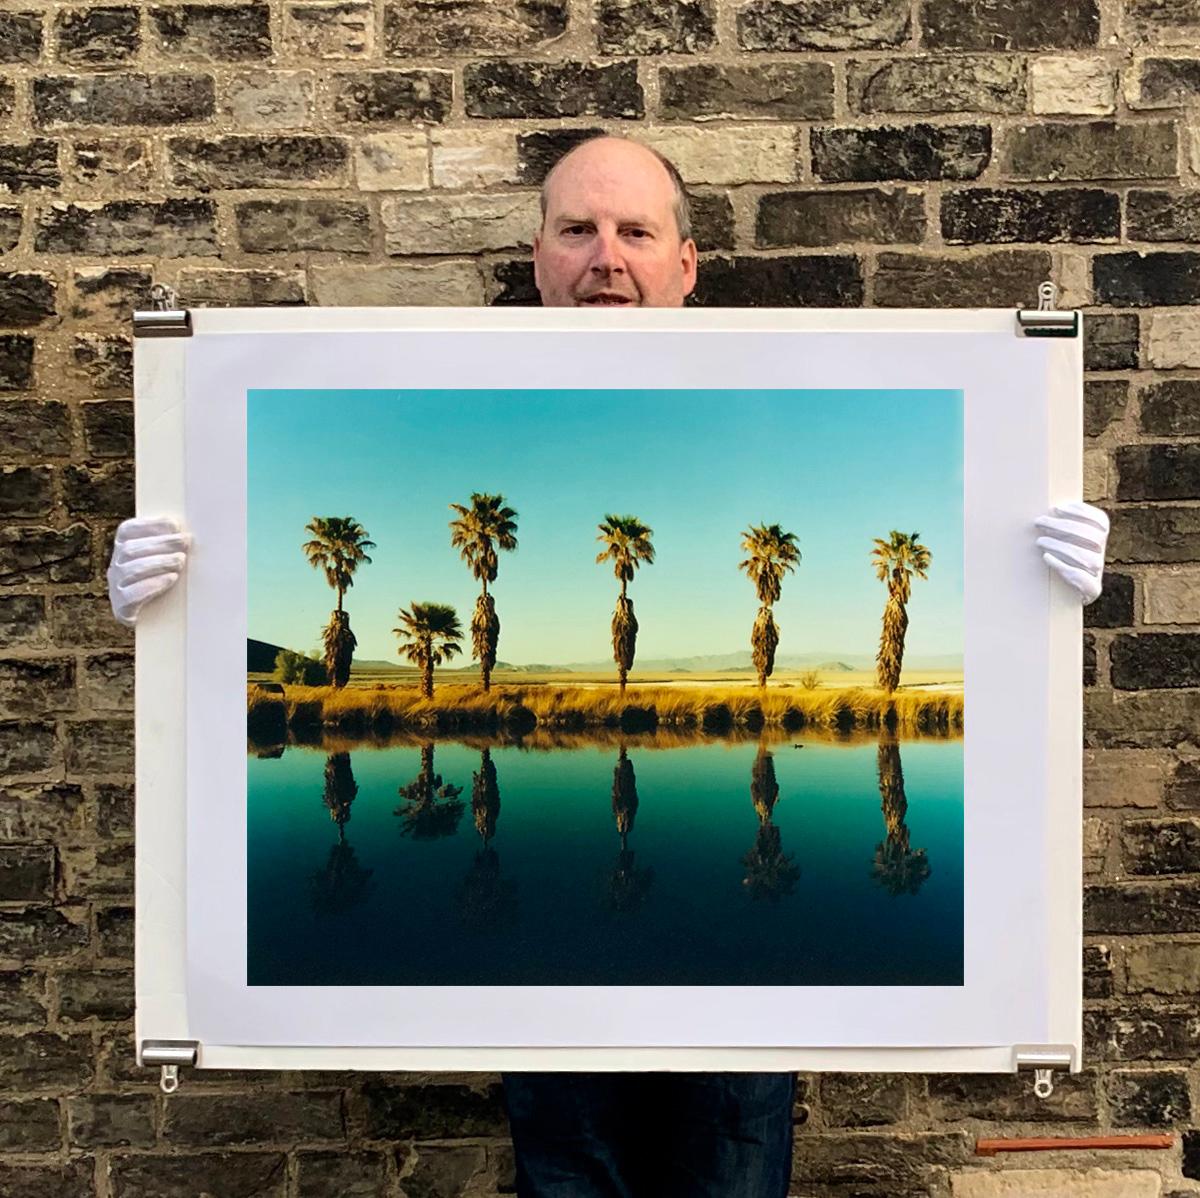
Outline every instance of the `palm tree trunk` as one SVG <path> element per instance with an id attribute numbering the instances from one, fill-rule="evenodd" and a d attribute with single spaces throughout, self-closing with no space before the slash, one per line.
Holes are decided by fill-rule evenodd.
<path id="1" fill-rule="evenodd" d="M 614 658 L 618 671 L 620 694 L 625 694 L 627 675 L 632 666 L 635 655 L 638 624 L 635 615 L 632 601 L 627 598 L 623 583 L 622 593 L 618 598 L 611 625 Z"/>
<path id="2" fill-rule="evenodd" d="M 884 613 L 880 645 L 877 657 L 877 680 L 879 687 L 889 694 L 893 693 L 899 685 L 908 619 L 905 605 L 894 591 L 889 597 Z"/>
<path id="3" fill-rule="evenodd" d="M 423 697 L 427 699 L 433 699 L 433 656 L 432 643 L 423 646 L 425 651 L 422 662 L 422 675 L 421 688 Z"/>
<path id="4" fill-rule="evenodd" d="M 495 664 L 500 625 L 495 612 L 494 600 L 487 591 L 485 579 L 483 590 L 476 603 L 471 622 L 471 630 L 474 655 L 480 663 L 482 683 L 485 692 L 490 690 L 491 673 Z"/>
<path id="5" fill-rule="evenodd" d="M 764 604 L 759 610 L 752 631 L 752 658 L 758 677 L 759 688 L 765 687 L 767 679 L 773 672 L 775 655 L 779 639 L 778 629 L 774 621 L 771 607 Z"/>

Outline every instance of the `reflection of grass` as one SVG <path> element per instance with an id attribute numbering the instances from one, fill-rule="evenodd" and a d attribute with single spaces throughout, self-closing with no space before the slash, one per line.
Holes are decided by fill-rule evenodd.
<path id="1" fill-rule="evenodd" d="M 442 684 L 433 699 L 423 699 L 415 687 L 343 688 L 288 686 L 280 696 L 249 687 L 248 716 L 250 738 L 260 743 L 332 733 L 354 737 L 410 729 L 434 733 L 565 734 L 604 728 L 629 733 L 664 731 L 722 737 L 775 729 L 791 732 L 804 728 L 844 731 L 885 728 L 907 733 L 922 732 L 961 733 L 963 722 L 963 694 L 955 691 L 899 691 L 891 695 L 864 687 L 800 689 L 729 687 L 641 687 L 623 697 L 614 689 L 544 686 L 496 686 L 486 693 L 478 686 Z"/>

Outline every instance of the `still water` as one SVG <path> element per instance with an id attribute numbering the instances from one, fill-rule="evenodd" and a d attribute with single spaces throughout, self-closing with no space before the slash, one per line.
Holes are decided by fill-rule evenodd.
<path id="1" fill-rule="evenodd" d="M 803 735 L 803 745 L 717 742 L 655 747 L 653 741 L 542 750 L 450 740 L 336 751 L 291 746 L 279 757 L 248 760 L 248 982 L 253 985 L 961 985 L 963 965 L 963 761 L 961 740 L 827 742 Z"/>

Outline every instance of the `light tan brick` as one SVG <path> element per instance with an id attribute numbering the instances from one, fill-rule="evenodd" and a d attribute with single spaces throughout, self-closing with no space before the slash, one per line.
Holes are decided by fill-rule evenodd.
<path id="1" fill-rule="evenodd" d="M 425 134 L 420 132 L 397 131 L 368 135 L 361 138 L 355 146 L 355 172 L 359 188 L 366 191 L 423 190 L 429 186 L 428 146 Z"/>
<path id="2" fill-rule="evenodd" d="M 1200 943 L 1133 943 L 1126 953 L 1126 986 L 1130 992 L 1148 992 L 1164 995 L 1200 994 Z"/>
<path id="3" fill-rule="evenodd" d="M 305 71 L 254 71 L 234 76 L 225 86 L 223 110 L 236 122 L 239 129 L 267 129 L 304 128 L 312 118 L 315 86 L 312 73 Z"/>
<path id="4" fill-rule="evenodd" d="M 798 178 L 798 158 L 795 132 L 787 126 L 757 126 L 723 129 L 666 128 L 642 131 L 640 139 L 672 160 L 687 183 L 732 184 L 759 182 L 787 182 Z"/>
<path id="5" fill-rule="evenodd" d="M 1096 58 L 1076 58 L 1061 56 L 1034 58 L 1029 69 L 1033 112 L 1040 114 L 1104 115 L 1114 112 L 1116 107 L 1116 73 L 1105 60 Z"/>
<path id="6" fill-rule="evenodd" d="M 1200 568 L 1170 568 L 1150 570 L 1143 579 L 1143 622 L 1149 624 L 1200 624 Z"/>
<path id="7" fill-rule="evenodd" d="M 1102 872 L 1110 834 L 1110 828 L 1107 822 L 1094 816 L 1083 820 L 1083 856 L 1085 873 L 1092 875 Z"/>
<path id="8" fill-rule="evenodd" d="M 1111 459 L 1107 450 L 1102 448 L 1093 448 L 1084 450 L 1083 465 L 1083 479 L 1084 499 L 1089 502 L 1097 502 L 1108 498 L 1111 478 Z"/>
<path id="9" fill-rule="evenodd" d="M 303 3 L 287 5 L 284 16 L 284 39 L 287 51 L 301 56 L 329 60 L 355 60 L 372 56 L 375 45 L 375 21 L 373 5 L 363 0 L 351 0 L 341 3 Z"/>
<path id="10" fill-rule="evenodd" d="M 1162 1191 L 1162 1178 L 1157 1172 L 1139 1169 L 1113 1169 L 1031 1169 L 971 1170 L 951 1177 L 953 1198 L 1160 1198 Z"/>
<path id="11" fill-rule="evenodd" d="M 408 197 L 385 200 L 381 206 L 387 252 L 392 254 L 459 253 L 530 246 L 540 220 L 538 198 L 534 192 L 524 193 L 444 195 L 435 197 Z"/>
<path id="12" fill-rule="evenodd" d="M 1164 369 L 1200 367 L 1200 314 L 1193 312 L 1161 311 L 1152 315 L 1149 322 L 1148 358 L 1150 366 Z"/>
<path id="13" fill-rule="evenodd" d="M 518 165 L 515 133 L 492 130 L 435 130 L 431 137 L 433 186 L 440 188 L 484 188 L 498 184 L 513 183 L 518 180 Z"/>
<path id="14" fill-rule="evenodd" d="M 427 264 L 411 263 L 374 267 L 319 267 L 312 270 L 311 280 L 314 303 L 326 306 L 481 306 L 485 300 L 479 268 L 471 261 L 447 261 Z"/>
<path id="15" fill-rule="evenodd" d="M 1091 808 L 1123 807 L 1154 808 L 1160 804 L 1164 784 L 1172 768 L 1164 753 L 1153 750 L 1125 749 L 1089 749 L 1084 752 L 1083 771 L 1083 787 L 1084 805 Z"/>

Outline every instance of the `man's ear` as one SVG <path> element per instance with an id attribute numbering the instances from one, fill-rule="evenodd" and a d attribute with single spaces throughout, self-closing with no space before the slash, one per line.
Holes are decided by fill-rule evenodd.
<path id="1" fill-rule="evenodd" d="M 694 240 L 689 238 L 681 245 L 681 263 L 683 274 L 683 293 L 685 297 L 693 292 L 697 279 L 698 251 Z"/>
<path id="2" fill-rule="evenodd" d="M 540 231 L 534 235 L 532 249 L 535 287 L 540 291 L 539 266 L 539 260 L 541 245 Z"/>

